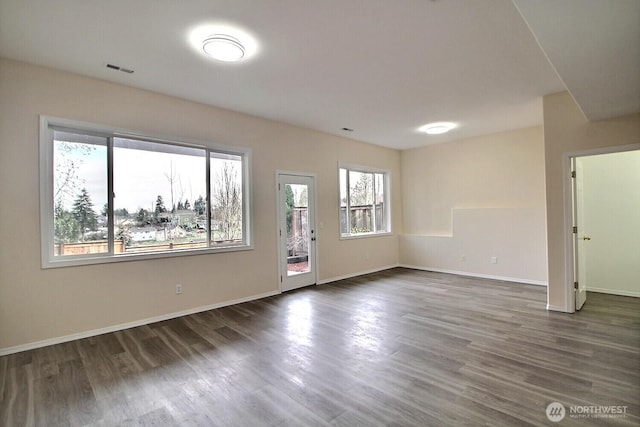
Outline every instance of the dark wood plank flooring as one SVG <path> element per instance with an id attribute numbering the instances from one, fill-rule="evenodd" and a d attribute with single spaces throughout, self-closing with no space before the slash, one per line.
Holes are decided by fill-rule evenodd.
<path id="1" fill-rule="evenodd" d="M 545 311 L 545 288 L 398 268 L 172 320 L 11 355 L 0 358 L 0 424 L 4 426 L 159 425 L 237 426 L 332 425 L 339 426 L 550 425 L 545 412 L 548 404 L 557 400 L 566 406 L 567 415 L 558 425 L 640 425 L 640 299 L 590 293 L 584 310 L 573 315 Z M 569 406 L 610 406 L 626 406 L 626 416 L 615 418 L 570 418 Z"/>

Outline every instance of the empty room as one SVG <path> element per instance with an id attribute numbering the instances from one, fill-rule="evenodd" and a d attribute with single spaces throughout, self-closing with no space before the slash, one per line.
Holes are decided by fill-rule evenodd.
<path id="1" fill-rule="evenodd" d="M 452 426 L 639 425 L 640 418 L 640 2 L 633 0 L 322 0 L 202 0 L 60 1 L 0 0 L 0 426 L 160 425 L 165 426 Z"/>

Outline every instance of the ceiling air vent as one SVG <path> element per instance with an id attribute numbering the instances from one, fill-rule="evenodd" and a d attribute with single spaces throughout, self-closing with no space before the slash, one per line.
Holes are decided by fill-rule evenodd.
<path id="1" fill-rule="evenodd" d="M 108 68 L 115 70 L 124 72 L 130 74 L 134 73 L 134 70 L 133 70 L 115 65 L 113 64 L 107 63 L 106 66 Z"/>

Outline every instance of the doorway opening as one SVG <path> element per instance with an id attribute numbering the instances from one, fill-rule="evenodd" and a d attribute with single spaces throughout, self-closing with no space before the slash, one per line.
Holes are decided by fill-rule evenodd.
<path id="1" fill-rule="evenodd" d="M 567 285 L 567 296 L 569 312 L 580 310 L 586 302 L 588 291 L 640 297 L 640 284 L 637 279 L 640 275 L 640 212 L 640 143 L 635 145 L 574 153 L 568 156 L 570 186 L 571 191 L 565 193 L 566 211 L 570 217 L 566 219 L 568 242 L 567 271 L 570 275 Z"/>

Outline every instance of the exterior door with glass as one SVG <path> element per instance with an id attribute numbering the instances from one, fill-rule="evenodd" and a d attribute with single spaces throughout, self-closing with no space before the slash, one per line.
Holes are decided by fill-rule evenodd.
<path id="1" fill-rule="evenodd" d="M 278 232 L 281 291 L 288 291 L 317 283 L 316 262 L 315 195 L 314 177 L 310 175 L 305 175 L 289 173 L 278 173 Z"/>

